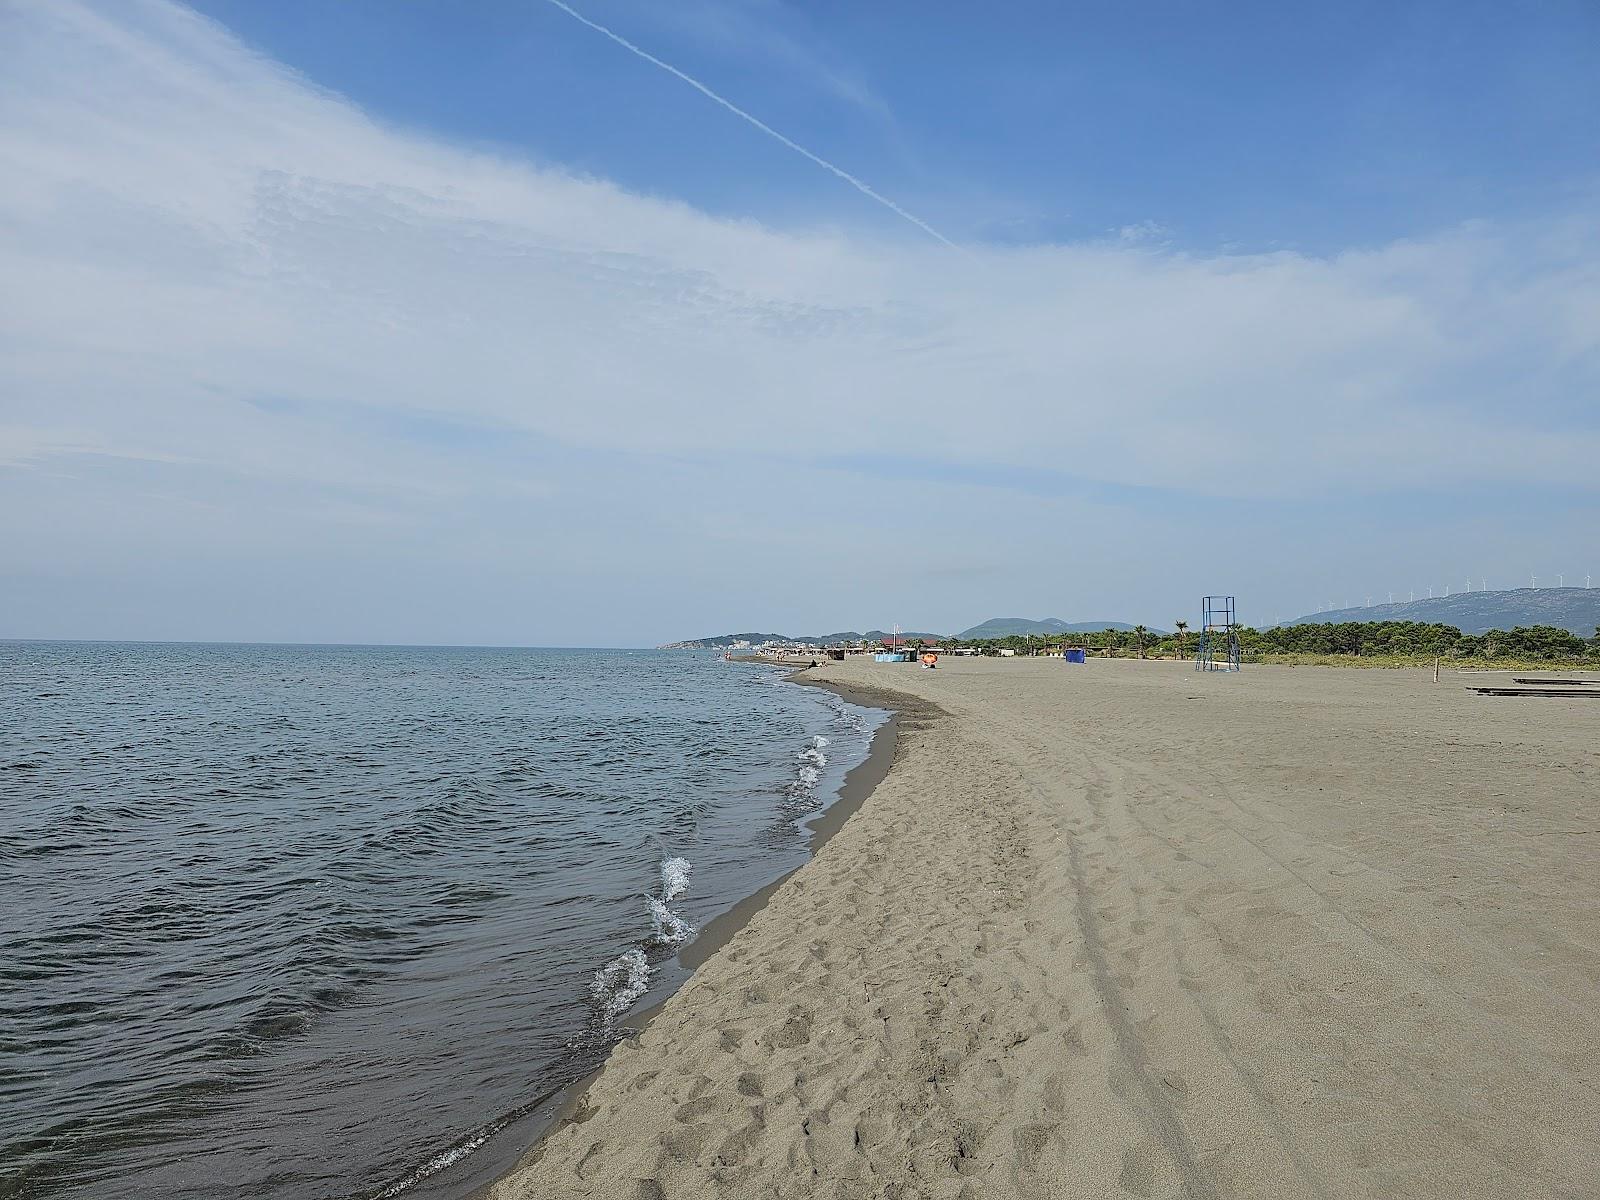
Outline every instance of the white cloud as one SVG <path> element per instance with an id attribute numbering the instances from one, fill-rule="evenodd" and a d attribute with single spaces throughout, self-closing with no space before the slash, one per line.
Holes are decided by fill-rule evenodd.
<path id="1" fill-rule="evenodd" d="M 1592 414 L 1600 351 L 1600 246 L 1592 219 L 1466 228 L 1322 259 L 1295 254 L 1204 257 L 1170 251 L 1140 235 L 1092 245 L 995 248 L 963 256 L 924 242 L 729 221 L 517 158 L 465 150 L 378 124 L 342 100 L 246 50 L 208 21 L 158 0 L 100 5 L 39 0 L 6 8 L 0 27 L 0 459 L 24 481 L 66 469 L 88 479 L 102 504 L 135 485 L 105 463 L 165 465 L 164 488 L 219 504 L 230 488 L 337 488 L 342 510 L 398 526 L 443 503 L 549 507 L 593 546 L 630 525 L 591 486 L 672 474 L 682 460 L 728 474 L 732 456 L 766 453 L 794 462 L 870 447 L 983 469 L 1059 469 L 1112 484 L 1262 500 L 1472 486 L 1487 478 L 1558 478 L 1594 493 L 1600 441 Z M 683 491 L 651 500 L 678 538 L 723 523 L 716 495 Z M 237 528 L 267 527 L 271 515 L 255 500 Z"/>

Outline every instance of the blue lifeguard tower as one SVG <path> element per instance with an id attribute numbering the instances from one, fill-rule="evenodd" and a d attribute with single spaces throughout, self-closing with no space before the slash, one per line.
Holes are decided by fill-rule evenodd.
<path id="1" fill-rule="evenodd" d="M 1241 657 L 1235 597 L 1231 595 L 1219 596 L 1203 596 L 1203 610 L 1199 644 L 1196 655 L 1196 669 L 1203 671 L 1240 671 Z"/>

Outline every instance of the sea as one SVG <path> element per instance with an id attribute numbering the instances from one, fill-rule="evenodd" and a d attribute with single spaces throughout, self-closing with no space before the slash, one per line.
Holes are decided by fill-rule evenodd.
<path id="1" fill-rule="evenodd" d="M 706 652 L 486 648 L 1 642 L 0 656 L 0 1197 L 316 1200 L 458 1197 L 507 1166 L 560 1090 L 595 1069 L 638 1014 L 684 982 L 678 952 L 708 920 L 801 864 L 810 852 L 805 822 L 828 804 L 885 717 L 767 667 L 730 663 Z"/>

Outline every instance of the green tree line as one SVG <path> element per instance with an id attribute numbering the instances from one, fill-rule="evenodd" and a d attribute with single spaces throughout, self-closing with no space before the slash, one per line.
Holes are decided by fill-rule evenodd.
<path id="1" fill-rule="evenodd" d="M 1373 657 L 1436 657 L 1479 660 L 1600 661 L 1600 626 L 1594 637 L 1585 639 L 1562 628 L 1542 625 L 1470 635 L 1453 626 L 1433 623 L 1387 621 L 1308 624 L 1257 630 L 1246 626 L 1238 631 L 1243 654 L 1255 658 L 1289 655 Z M 1020 655 L 1055 652 L 1066 646 L 1081 646 L 1102 655 L 1150 657 L 1192 657 L 1199 638 L 1184 622 L 1175 622 L 1176 633 L 1157 634 L 1140 627 L 1130 631 L 1111 630 L 1050 636 L 1014 635 L 997 639 L 945 640 L 943 646 L 969 646 L 991 655 L 1007 648 Z"/>
<path id="2" fill-rule="evenodd" d="M 1541 625 L 1470 635 L 1453 626 L 1433 623 L 1392 621 L 1297 625 L 1260 631 L 1248 630 L 1241 634 L 1241 646 L 1258 653 L 1374 656 L 1417 655 L 1480 659 L 1504 658 L 1546 660 L 1600 657 L 1600 626 L 1594 638 L 1585 639 L 1563 628 Z"/>

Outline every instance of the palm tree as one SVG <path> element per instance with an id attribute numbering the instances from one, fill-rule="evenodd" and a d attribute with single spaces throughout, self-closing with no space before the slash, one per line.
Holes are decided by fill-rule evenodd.
<path id="1" fill-rule="evenodd" d="M 1137 653 L 1138 659 L 1143 660 L 1146 641 L 1147 628 L 1141 624 L 1137 624 L 1134 629 Z"/>
<path id="2" fill-rule="evenodd" d="M 1114 647 L 1116 631 L 1112 627 L 1107 627 L 1104 632 L 1104 640 L 1103 644 L 1106 652 L 1106 656 L 1111 656 Z"/>
<path id="3" fill-rule="evenodd" d="M 1174 622 L 1174 626 L 1178 634 L 1179 642 L 1179 659 L 1181 660 L 1186 657 L 1186 633 L 1188 626 L 1187 620 L 1178 620 Z"/>

